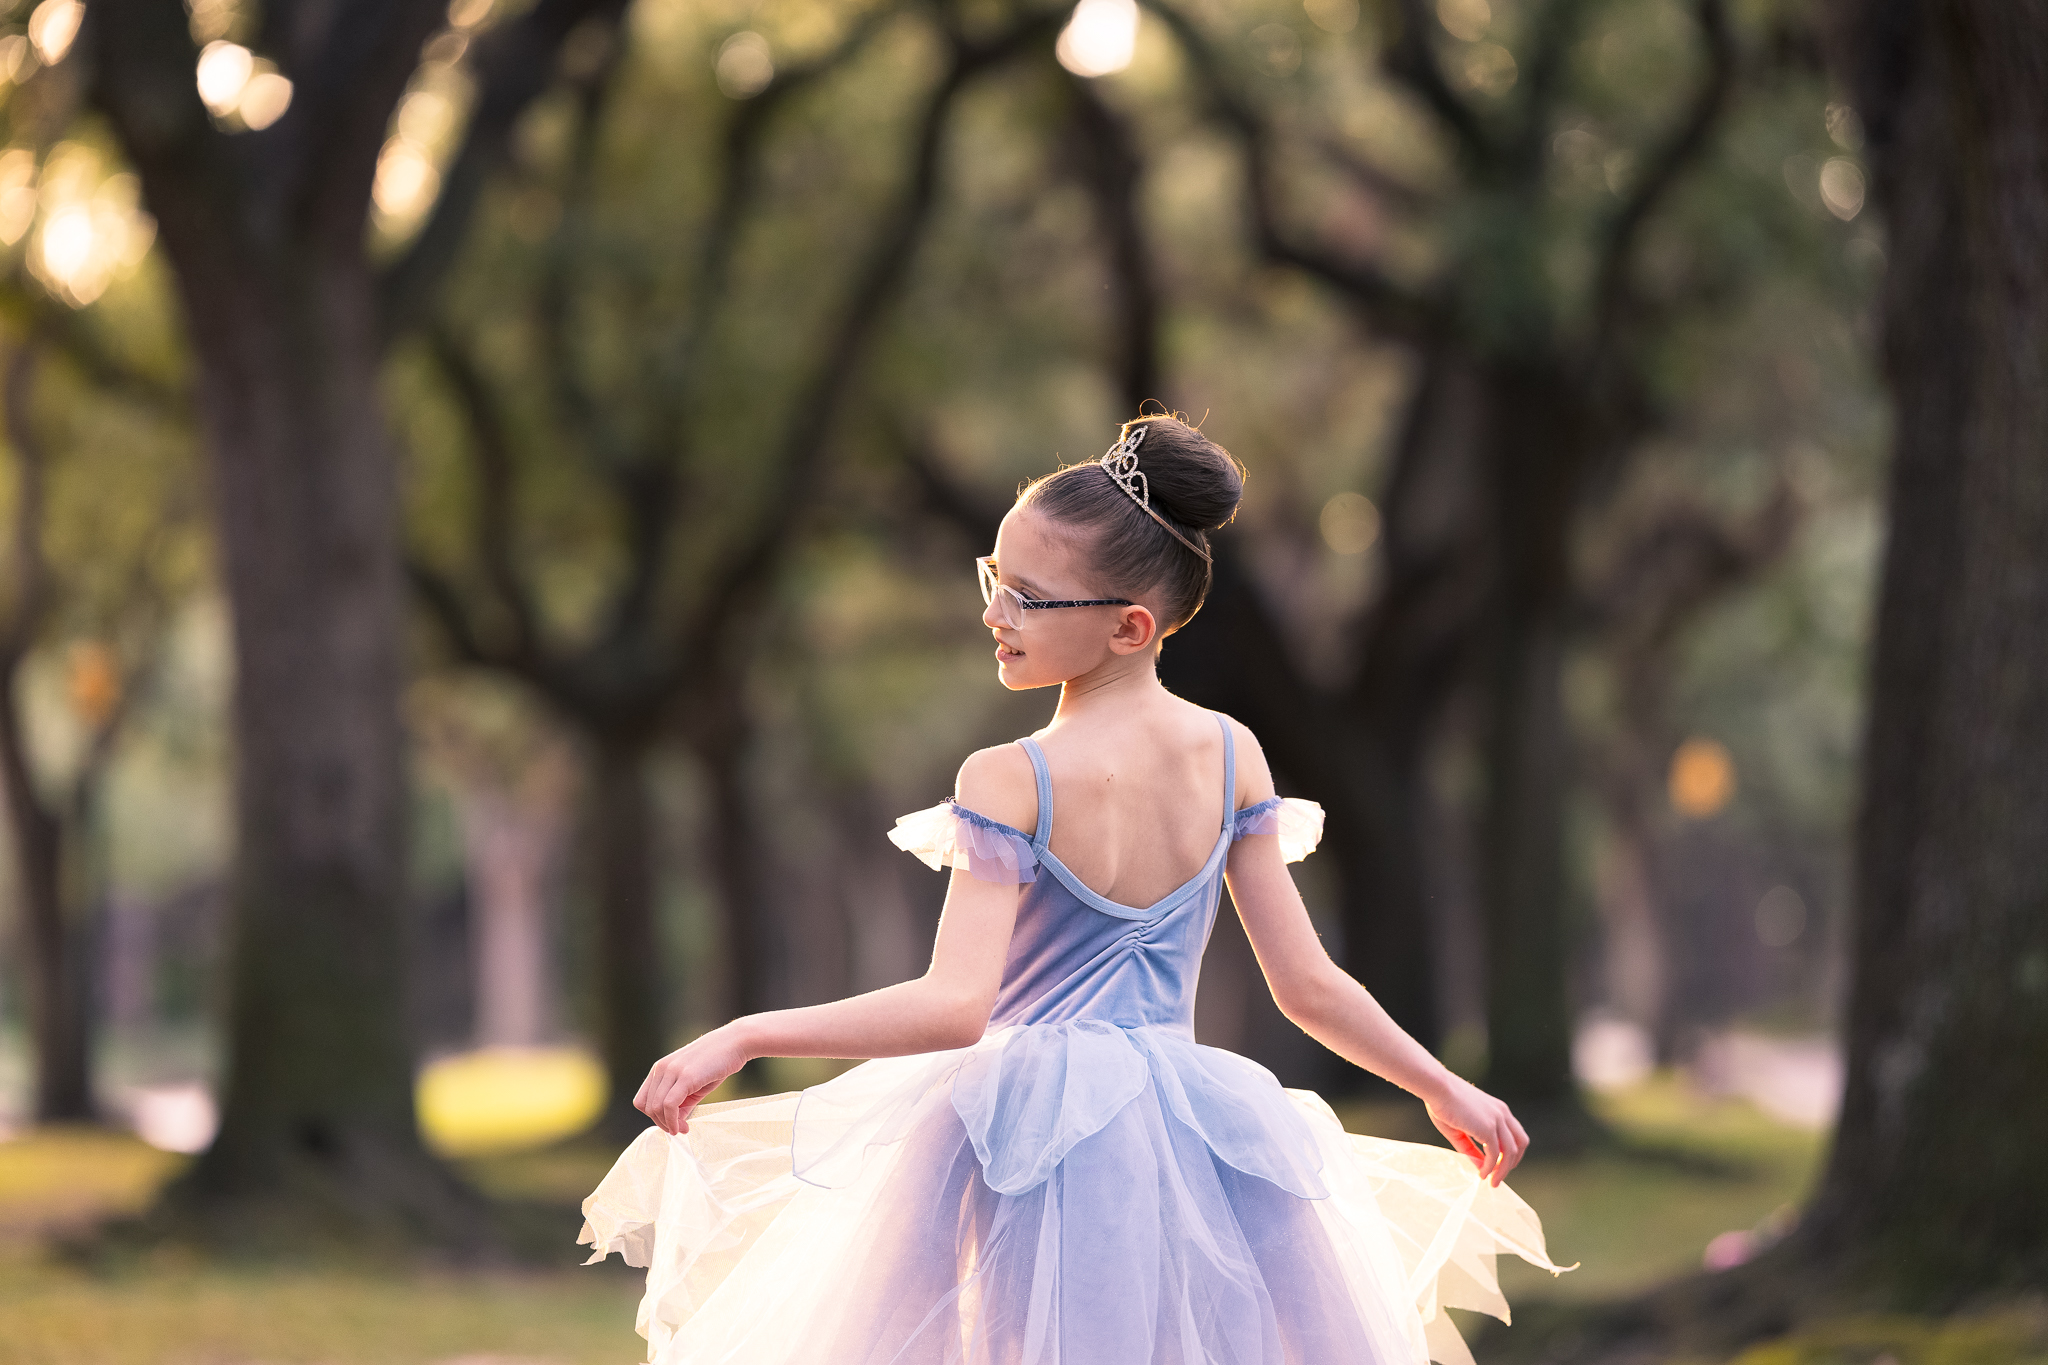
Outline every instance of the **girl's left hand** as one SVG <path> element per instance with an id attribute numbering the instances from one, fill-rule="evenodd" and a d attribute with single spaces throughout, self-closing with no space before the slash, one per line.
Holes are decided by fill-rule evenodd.
<path id="1" fill-rule="evenodd" d="M 662 1058 L 652 1068 L 633 1100 L 634 1107 L 647 1115 L 669 1135 L 688 1132 L 688 1117 L 700 1101 L 750 1060 L 727 1026 L 714 1030 Z"/>
<path id="2" fill-rule="evenodd" d="M 1497 1186 L 1519 1162 L 1529 1143 L 1528 1136 L 1505 1103 L 1460 1078 L 1451 1077 L 1443 1093 L 1426 1102 L 1430 1119 L 1456 1149 L 1474 1161 L 1480 1178 Z"/>

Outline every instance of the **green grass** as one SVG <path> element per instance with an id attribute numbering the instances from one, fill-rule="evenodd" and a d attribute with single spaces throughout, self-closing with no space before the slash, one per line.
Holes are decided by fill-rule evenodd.
<path id="1" fill-rule="evenodd" d="M 612 1365 L 644 1359 L 645 1350 L 632 1325 L 641 1279 L 616 1265 L 527 1273 L 426 1272 L 407 1266 L 382 1275 L 355 1269 L 256 1269 L 200 1263 L 174 1253 L 152 1254 L 113 1271 L 85 1269 L 50 1254 L 51 1240 L 101 1217 L 138 1211 L 183 1162 L 127 1137 L 84 1129 L 45 1129 L 0 1146 L 0 1365 L 397 1365 L 460 1361 L 465 1365 Z M 606 1149 L 573 1144 L 464 1162 L 471 1179 L 493 1193 L 571 1205 L 599 1181 L 614 1154 Z M 565 1217 L 564 1266 L 581 1257 L 572 1243 L 574 1220 Z"/>
<path id="2" fill-rule="evenodd" d="M 1803 1202 L 1824 1151 L 1821 1136 L 1787 1127 L 1767 1117 L 1747 1101 L 1700 1097 L 1672 1078 L 1661 1078 L 1624 1092 L 1596 1097 L 1594 1108 L 1623 1139 L 1622 1147 L 1555 1162 L 1536 1157 L 1513 1175 L 1509 1182 L 1542 1217 L 1551 1258 L 1559 1264 L 1581 1263 L 1579 1270 L 1556 1279 L 1517 1260 L 1501 1265 L 1502 1286 L 1511 1303 L 1550 1300 L 1584 1301 L 1619 1298 L 1700 1269 L 1706 1246 L 1717 1234 L 1789 1221 Z"/>
<path id="3" fill-rule="evenodd" d="M 105 1278 L 25 1259 L 0 1266 L 1 1361 L 9 1365 L 247 1365 L 269 1363 L 427 1365 L 431 1362 L 609 1365 L 644 1359 L 644 1345 L 631 1329 L 638 1284 L 615 1273 L 369 1276 L 353 1273 L 253 1273 L 159 1264 L 137 1273 Z"/>

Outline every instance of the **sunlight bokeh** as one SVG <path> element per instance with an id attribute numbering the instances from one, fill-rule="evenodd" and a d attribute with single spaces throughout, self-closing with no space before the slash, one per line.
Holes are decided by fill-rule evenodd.
<path id="1" fill-rule="evenodd" d="M 64 142 L 52 149 L 38 173 L 32 152 L 10 153 L 0 159 L 0 240 L 17 241 L 41 213 L 41 224 L 27 253 L 27 267 L 51 292 L 76 308 L 98 299 L 113 281 L 133 271 L 146 255 L 155 237 L 155 219 L 140 208 L 140 184 L 134 174 L 124 171 L 107 176 L 100 154 L 82 142 Z"/>
<path id="2" fill-rule="evenodd" d="M 1130 65 L 1134 54 L 1139 12 L 1135 0 L 1080 0 L 1058 39 L 1056 49 L 1058 60 L 1068 70 L 1085 77 L 1099 77 L 1122 71 Z"/>
<path id="3" fill-rule="evenodd" d="M 78 0 L 45 0 L 32 13 L 27 25 L 27 35 L 41 61 L 48 66 L 61 61 L 69 51 L 84 17 L 84 5 Z"/>
<path id="4" fill-rule="evenodd" d="M 1737 784 L 1732 756 L 1726 746 L 1713 739 L 1694 737 L 1681 744 L 1673 755 L 1668 776 L 1668 787 L 1671 804 L 1681 814 L 1696 819 L 1704 819 L 1720 812 L 1733 797 Z"/>

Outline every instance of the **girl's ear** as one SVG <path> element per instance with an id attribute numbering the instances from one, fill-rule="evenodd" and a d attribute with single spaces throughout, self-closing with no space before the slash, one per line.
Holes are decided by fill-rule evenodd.
<path id="1" fill-rule="evenodd" d="M 1157 643 L 1159 636 L 1157 621 L 1148 608 L 1136 604 L 1120 608 L 1115 630 L 1109 640 L 1113 652 L 1122 655 L 1138 653 Z"/>

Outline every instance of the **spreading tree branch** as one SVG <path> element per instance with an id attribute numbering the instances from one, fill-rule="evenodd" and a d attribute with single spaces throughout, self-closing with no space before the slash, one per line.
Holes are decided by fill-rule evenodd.
<path id="1" fill-rule="evenodd" d="M 487 183 L 508 158 L 513 130 L 520 116 L 553 82 L 560 47 L 572 31 L 585 21 L 618 26 L 629 0 L 541 0 L 532 8 L 476 38 L 471 60 L 478 87 L 476 105 L 460 147 L 443 178 L 443 188 L 424 226 L 405 251 L 387 270 L 380 284 L 386 335 L 400 335 L 421 322 L 442 278 L 453 265 Z"/>
<path id="2" fill-rule="evenodd" d="M 1454 136 L 1464 156 L 1478 167 L 1490 166 L 1500 154 L 1475 110 L 1450 88 L 1430 36 L 1438 24 L 1432 10 L 1421 0 L 1394 0 L 1381 60 L 1382 68 L 1414 92 Z"/>
<path id="3" fill-rule="evenodd" d="M 1587 593 L 1578 611 L 1588 626 L 1620 640 L 1623 654 L 1646 657 L 1659 653 L 1702 606 L 1748 579 L 1785 553 L 1799 522 L 1802 509 L 1789 481 L 1781 477 L 1762 506 L 1738 525 L 1686 499 L 1663 506 L 1626 543 L 1609 568 Z"/>
<path id="4" fill-rule="evenodd" d="M 1324 133 L 1312 136 L 1313 146 L 1322 157 L 1331 163 L 1363 193 L 1374 200 L 1405 213 L 1420 213 L 1436 207 L 1438 202 L 1435 195 L 1400 178 L 1376 163 L 1358 154 L 1357 150 L 1335 135 Z"/>
<path id="5" fill-rule="evenodd" d="M 760 187 L 760 167 L 766 135 L 776 115 L 796 98 L 850 61 L 900 10 L 892 5 L 875 8 L 854 23 L 834 48 L 810 62 L 781 69 L 758 94 L 737 104 L 727 128 L 718 196 L 699 253 L 692 284 L 692 302 L 670 344 L 657 351 L 659 368 L 652 378 L 652 392 L 669 396 L 665 421 L 656 425 L 658 437 L 682 432 L 702 345 L 720 311 L 732 273 L 730 266 L 746 213 Z"/>
<path id="6" fill-rule="evenodd" d="M 1736 76 L 1737 55 L 1723 0 L 1697 0 L 1695 14 L 1707 46 L 1708 69 L 1682 120 L 1649 163 L 1606 229 L 1595 280 L 1595 353 L 1610 351 L 1618 344 L 1618 332 L 1635 303 L 1630 275 L 1635 246 L 1648 220 L 1674 186 L 1683 172 L 1701 156 L 1727 107 Z"/>
<path id="7" fill-rule="evenodd" d="M 275 42 L 279 65 L 293 81 L 293 98 L 286 114 L 267 130 L 238 137 L 256 154 L 255 210 L 261 232 L 295 223 L 314 226 L 322 247 L 344 253 L 360 252 L 364 212 L 392 114 L 419 62 L 422 45 L 444 23 L 442 6 L 415 0 L 358 0 L 347 6 L 301 3 L 282 8 L 265 30 L 265 42 Z M 194 61 L 179 54 L 189 85 Z M 178 0 L 156 0 L 183 13 Z M 189 35 L 181 46 L 190 51 Z"/>
<path id="8" fill-rule="evenodd" d="M 788 420 L 763 507 L 686 622 L 680 638 L 690 659 L 708 654 L 777 562 L 831 435 L 833 418 L 856 375 L 861 357 L 882 320 L 918 246 L 936 198 L 945 132 L 953 105 L 966 86 L 985 70 L 1010 60 L 1031 46 L 1047 44 L 1065 16 L 1054 13 L 1032 15 L 984 42 L 952 34 L 949 66 L 918 120 L 911 171 L 904 196 L 879 231 L 840 318 Z"/>
<path id="9" fill-rule="evenodd" d="M 1006 507 L 962 483 L 952 473 L 927 434 L 904 431 L 897 434 L 898 455 L 928 510 L 955 527 L 971 544 L 984 550 L 992 549 Z"/>
<path id="10" fill-rule="evenodd" d="M 34 342 L 17 347 L 8 362 L 4 381 L 5 429 L 18 469 L 10 555 L 15 589 L 4 624 L 0 626 L 0 674 L 9 678 L 32 646 L 52 606 L 53 588 L 49 565 L 42 542 L 46 487 L 47 452 L 35 430 L 30 406 L 39 358 Z M 0 696 L 0 706 L 11 708 L 11 700 Z"/>
<path id="11" fill-rule="evenodd" d="M 464 345 L 447 326 L 433 326 L 427 332 L 431 353 L 447 379 L 467 420 L 471 458 L 476 488 L 471 530 L 473 548 L 484 579 L 510 625 L 510 638 L 499 653 L 507 664 L 532 661 L 541 647 L 532 593 L 518 569 L 511 541 L 516 514 L 517 490 L 509 425 L 488 381 Z M 464 625 L 463 635 L 478 638 L 474 625 Z"/>
<path id="12" fill-rule="evenodd" d="M 1238 135 L 1246 150 L 1247 196 L 1255 242 L 1262 255 L 1271 262 L 1295 268 L 1335 288 L 1369 315 L 1376 326 L 1390 334 L 1420 342 L 1437 333 L 1442 326 L 1439 305 L 1397 283 L 1373 263 L 1347 258 L 1292 238 L 1280 224 L 1271 127 L 1235 89 L 1211 43 L 1182 12 L 1160 0 L 1147 0 L 1178 40 L 1217 116 Z"/>
<path id="13" fill-rule="evenodd" d="M 538 292 L 537 329 L 545 355 L 548 386 L 558 414 L 560 429 L 588 446 L 598 469 L 608 476 L 630 464 L 637 453 L 615 418 L 615 410 L 590 387 L 573 337 L 577 268 L 590 246 L 592 203 L 596 196 L 598 152 L 604 112 L 621 56 L 615 44 L 592 72 L 576 86 L 577 118 L 573 134 L 561 214 L 543 261 Z"/>
<path id="14" fill-rule="evenodd" d="M 1538 17 L 1526 78 L 1521 83 L 1521 116 L 1513 142 L 1505 157 L 1523 176 L 1538 177 L 1545 162 L 1552 117 L 1572 47 L 1581 35 L 1588 0 L 1551 0 Z"/>
<path id="15" fill-rule="evenodd" d="M 90 311 L 63 306 L 17 269 L 0 278 L 0 314 L 15 324 L 19 332 L 32 333 L 62 355 L 101 392 L 117 394 L 172 420 L 190 420 L 191 391 L 133 363 L 107 344 Z"/>
<path id="16" fill-rule="evenodd" d="M 161 241 L 175 256 L 209 250 L 228 257 L 249 247 L 246 225 L 237 214 L 246 173 L 246 156 L 234 156 L 200 101 L 192 75 L 196 61 L 186 13 L 177 0 L 102 0 L 88 7 L 70 59 L 87 63 L 90 97 L 114 122 L 142 179 L 149 208 L 162 228 Z"/>
<path id="17" fill-rule="evenodd" d="M 448 576 L 416 553 L 408 552 L 405 561 L 405 571 L 416 599 L 424 605 L 439 627 L 452 653 L 459 662 L 472 666 L 502 669 L 525 675 L 511 660 L 485 645 L 463 595 Z"/>

